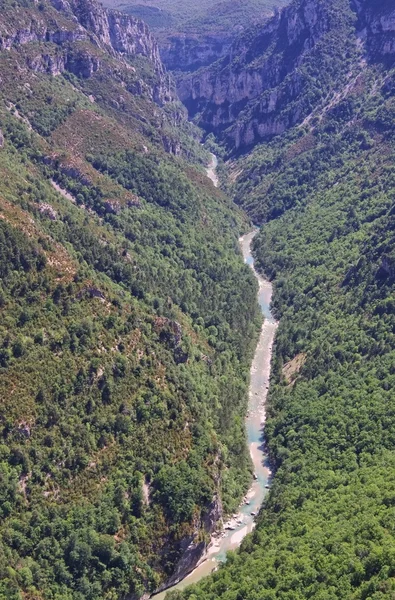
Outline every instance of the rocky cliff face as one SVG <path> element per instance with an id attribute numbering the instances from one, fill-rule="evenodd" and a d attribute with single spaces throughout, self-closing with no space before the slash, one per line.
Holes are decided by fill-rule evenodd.
<path id="1" fill-rule="evenodd" d="M 194 570 L 204 556 L 207 548 L 207 542 L 201 539 L 201 532 L 203 531 L 209 536 L 215 531 L 218 524 L 222 519 L 223 515 L 223 509 L 220 497 L 216 495 L 213 500 L 205 516 L 195 523 L 194 531 L 183 539 L 180 545 L 180 558 L 171 577 L 164 584 L 160 586 L 157 592 L 160 592 L 169 588 L 181 581 L 190 573 Z"/>
<path id="2" fill-rule="evenodd" d="M 378 9 L 370 0 L 350 6 L 348 0 L 330 0 L 324 3 L 313 0 L 296 1 L 277 14 L 264 26 L 258 26 L 243 35 L 232 45 L 227 54 L 213 65 L 186 78 L 179 84 L 179 94 L 192 116 L 199 115 L 200 124 L 208 131 L 212 131 L 226 139 L 229 146 L 238 148 L 252 145 L 258 141 L 280 134 L 296 124 L 300 123 L 321 105 L 330 102 L 348 86 L 369 61 L 393 61 L 395 57 L 395 25 L 394 8 L 390 2 Z"/>
<path id="3" fill-rule="evenodd" d="M 117 53 L 128 57 L 143 56 L 149 59 L 159 73 L 163 74 L 164 70 L 160 59 L 158 47 L 146 24 L 142 21 L 131 16 L 118 12 L 105 9 L 100 5 L 90 0 L 77 1 L 73 0 L 68 4 L 65 0 L 53 0 L 54 5 L 60 5 L 63 10 L 68 10 L 68 5 L 81 24 L 98 43 L 112 49 Z"/>
<path id="4" fill-rule="evenodd" d="M 160 44 L 160 49 L 161 57 L 164 63 L 169 70 L 177 70 L 185 72 L 194 72 L 200 68 L 211 64 L 226 54 L 231 45 L 234 36 L 219 33 L 211 35 L 190 35 L 182 34 L 170 36 Z"/>
<path id="5" fill-rule="evenodd" d="M 276 7 L 287 5 L 290 0 L 218 0 L 210 3 L 206 1 L 200 4 L 197 11 L 193 7 L 188 8 L 190 14 L 186 22 L 178 22 L 178 15 L 174 15 L 174 25 L 168 24 L 156 25 L 161 56 L 164 63 L 169 70 L 184 73 L 190 73 L 209 65 L 226 55 L 235 39 L 243 32 L 255 25 L 263 23 L 272 16 Z"/>
<path id="6" fill-rule="evenodd" d="M 70 6 L 79 23 L 87 30 L 97 44 L 113 51 L 118 55 L 132 58 L 139 56 L 148 59 L 152 66 L 159 83 L 153 87 L 153 99 L 159 103 L 163 103 L 174 98 L 169 80 L 160 57 L 158 46 L 148 27 L 144 22 L 129 15 L 114 11 L 105 9 L 100 5 L 90 0 L 71 0 Z M 67 4 L 64 0 L 52 0 L 56 3 Z"/>
<path id="7" fill-rule="evenodd" d="M 358 26 L 358 33 L 361 39 L 365 41 L 367 54 L 372 59 L 388 61 L 393 61 L 395 56 L 395 6 L 391 1 L 375 3 L 371 0 L 355 0 L 355 9 L 359 17 Z"/>
<path id="8" fill-rule="evenodd" d="M 35 70 L 56 75 L 67 70 L 79 76 L 90 77 L 100 66 L 100 56 L 88 49 L 87 43 L 120 59 L 125 60 L 141 57 L 148 61 L 154 76 L 150 91 L 145 83 L 141 88 L 150 95 L 155 102 L 161 104 L 174 99 L 171 83 L 160 58 L 158 46 L 146 24 L 131 16 L 105 9 L 93 0 L 72 1 L 62 0 L 51 0 L 53 11 L 49 9 L 26 13 L 23 20 L 19 18 L 15 26 L 13 20 L 5 19 L 0 21 L 0 50 L 33 43 L 51 43 L 60 47 L 57 53 L 43 52 L 42 46 L 39 53 L 29 57 L 29 66 Z M 70 44 L 81 44 L 80 52 L 70 52 Z"/>

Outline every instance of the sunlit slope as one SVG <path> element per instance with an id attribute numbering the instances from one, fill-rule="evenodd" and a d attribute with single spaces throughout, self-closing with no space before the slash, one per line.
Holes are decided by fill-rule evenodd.
<path id="1" fill-rule="evenodd" d="M 113 37 L 103 35 L 111 19 L 94 3 L 58 10 L 50 4 L 2 3 L 0 17 L 2 36 L 0 106 L 0 435 L 0 597 L 8 599 L 98 599 L 152 591 L 173 572 L 186 541 L 201 550 L 223 507 L 231 511 L 251 479 L 242 416 L 246 406 L 248 364 L 259 323 L 254 280 L 237 253 L 237 235 L 246 222 L 227 198 L 215 189 L 203 173 L 201 150 L 174 97 L 154 42 L 146 28 L 133 20 L 121 24 L 129 33 L 116 39 L 127 51 L 117 51 Z"/>
<path id="2" fill-rule="evenodd" d="M 194 25 L 196 21 L 201 20 L 207 25 L 211 22 L 213 29 L 216 25 L 221 32 L 227 25 L 235 29 L 241 25 L 245 25 L 259 19 L 261 14 L 268 15 L 275 9 L 285 5 L 287 0 L 237 0 L 233 2 L 218 0 L 211 1 L 207 0 L 197 3 L 190 0 L 130 0 L 126 1 L 114 0 L 107 0 L 104 4 L 138 16 L 147 22 L 151 27 L 170 30 L 182 26 L 183 32 L 187 23 L 187 28 Z M 236 16 L 241 17 L 241 21 L 236 20 Z"/>

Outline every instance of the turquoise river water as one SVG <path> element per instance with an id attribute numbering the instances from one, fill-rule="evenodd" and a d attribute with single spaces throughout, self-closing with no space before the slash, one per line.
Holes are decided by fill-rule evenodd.
<path id="1" fill-rule="evenodd" d="M 247 440 L 254 467 L 254 480 L 239 509 L 224 526 L 223 530 L 214 534 L 207 551 L 200 563 L 188 576 L 172 587 L 152 597 L 156 600 L 163 600 L 167 592 L 177 589 L 181 590 L 206 576 L 218 567 L 220 563 L 225 562 L 227 551 L 236 549 L 246 535 L 252 531 L 255 525 L 255 517 L 259 511 L 270 484 L 270 470 L 268 466 L 263 443 L 263 434 L 265 419 L 265 405 L 269 384 L 272 350 L 277 324 L 270 310 L 272 291 L 272 285 L 255 271 L 254 262 L 251 251 L 252 240 L 256 234 L 255 230 L 240 238 L 239 242 L 245 263 L 251 267 L 259 284 L 258 300 L 264 317 L 264 321 L 251 368 L 248 409 L 246 420 Z M 216 162 L 214 156 L 208 175 L 216 186 L 217 182 L 215 171 Z"/>

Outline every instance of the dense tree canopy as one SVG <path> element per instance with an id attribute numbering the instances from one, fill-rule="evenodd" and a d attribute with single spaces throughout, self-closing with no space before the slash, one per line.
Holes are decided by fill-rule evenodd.
<path id="1" fill-rule="evenodd" d="M 393 522 L 395 490 L 395 336 L 394 288 L 395 284 L 395 201 L 393 92 L 394 72 L 376 64 L 368 68 L 346 97 L 308 123 L 255 148 L 231 167 L 242 172 L 232 191 L 255 218 L 265 222 L 253 244 L 258 266 L 275 284 L 273 309 L 280 321 L 275 348 L 265 436 L 275 474 L 270 492 L 259 516 L 256 531 L 243 542 L 241 551 L 230 556 L 227 563 L 216 574 L 173 598 L 240 600 L 284 599 L 356 600 L 393 598 L 395 591 L 395 539 Z"/>
<path id="2" fill-rule="evenodd" d="M 163 110 L 142 92 L 156 81 L 143 60 L 129 64 L 87 42 L 82 46 L 70 44 L 69 53 L 100 58 L 100 68 L 89 79 L 65 72 L 56 76 L 28 68 L 41 50 L 49 62 L 59 57 L 59 47 L 49 42 L 43 46 L 28 43 L 0 53 L 1 89 L 0 132 L 0 400 L 0 597 L 9 600 L 31 599 L 82 600 L 113 599 L 152 590 L 175 570 L 183 540 L 208 538 L 203 521 L 220 493 L 226 511 L 233 511 L 249 482 L 251 470 L 241 415 L 246 410 L 249 363 L 260 322 L 254 279 L 239 255 L 237 236 L 248 225 L 240 212 L 203 175 L 201 163 L 205 156 L 175 103 Z M 62 28 L 74 30 L 75 24 L 46 3 L 8 2 L 1 1 L 0 22 L 11 30 L 16 21 L 61 18 Z M 165 151 L 174 143 L 182 152 L 178 157 Z M 114 110 L 113 99 L 122 95 L 124 105 Z M 138 96 L 132 92 L 138 81 L 142 84 Z M 170 121 L 180 119 L 177 131 Z"/>

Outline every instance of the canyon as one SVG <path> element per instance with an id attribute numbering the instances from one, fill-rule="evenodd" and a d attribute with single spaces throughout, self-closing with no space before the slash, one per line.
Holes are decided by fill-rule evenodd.
<path id="1" fill-rule="evenodd" d="M 175 93 L 175 86 L 162 63 L 157 42 L 144 22 L 91 1 L 17 2 L 0 0 L 0 170 L 1 317 L 0 322 L 1 471 L 3 479 L 1 507 L 0 595 L 14 600 L 22 594 L 67 594 L 84 599 L 119 593 L 134 598 L 154 590 L 201 556 L 223 513 L 235 509 L 252 475 L 242 417 L 247 405 L 247 376 L 260 323 L 254 279 L 234 248 L 246 222 L 244 215 L 205 177 L 204 167 L 209 157 Z M 41 541 L 29 547 L 29 538 Z"/>
<path id="2" fill-rule="evenodd" d="M 327 107 L 337 103 L 357 86 L 367 64 L 378 61 L 391 63 L 395 54 L 394 43 L 395 14 L 390 2 L 383 6 L 365 2 L 354 2 L 351 6 L 341 3 L 337 7 L 331 2 L 326 5 L 312 0 L 310 2 L 292 3 L 268 21 L 236 39 L 223 57 L 210 66 L 188 75 L 179 82 L 178 93 L 193 118 L 207 131 L 212 132 L 235 150 L 251 147 L 261 140 L 268 140 L 302 123 L 313 114 L 319 116 Z M 331 64 L 320 64 L 325 48 L 331 48 Z M 340 13 L 344 17 L 342 29 L 338 27 Z"/>
<path id="3" fill-rule="evenodd" d="M 0 454 L 0 598 L 140 599 L 167 589 L 174 600 L 266 599 L 381 600 L 393 594 L 394 553 L 393 516 L 395 481 L 393 392 L 394 386 L 394 174 L 395 12 L 391 0 L 295 0 L 271 15 L 251 12 L 228 24 L 244 3 L 217 7 L 213 14 L 155 32 L 133 14 L 104 7 L 94 0 L 0 0 Z"/>

